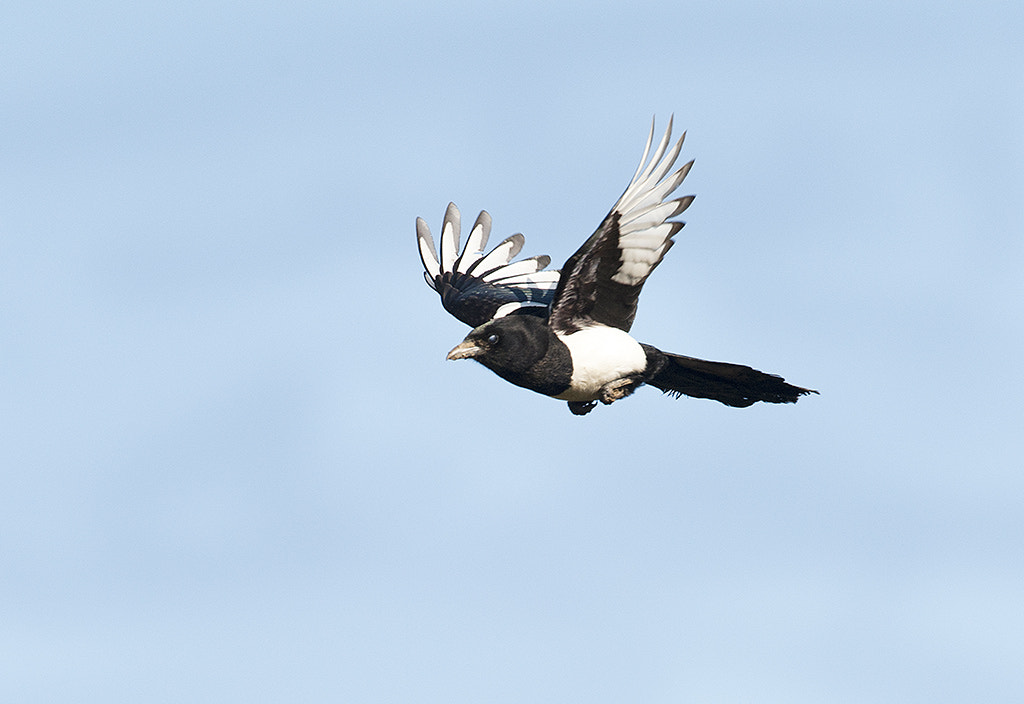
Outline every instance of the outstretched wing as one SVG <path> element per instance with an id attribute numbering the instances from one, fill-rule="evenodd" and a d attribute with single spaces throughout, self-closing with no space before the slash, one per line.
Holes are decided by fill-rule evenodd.
<path id="1" fill-rule="evenodd" d="M 666 200 L 680 186 L 692 165 L 692 160 L 672 173 L 673 166 L 680 153 L 685 135 L 666 153 L 671 138 L 672 122 L 671 118 L 663 138 L 648 163 L 654 135 L 653 123 L 642 158 L 629 185 L 596 231 L 565 264 L 552 304 L 549 321 L 554 331 L 573 332 L 595 322 L 628 331 L 634 319 L 639 295 L 645 281 L 673 244 L 672 238 L 685 224 L 668 220 L 684 212 L 695 196 Z"/>
<path id="2" fill-rule="evenodd" d="M 427 284 L 440 294 L 444 308 L 455 317 L 474 328 L 496 318 L 515 312 L 546 315 L 559 278 L 558 270 L 543 271 L 550 262 L 550 257 L 543 255 L 512 262 L 526 241 L 522 234 L 513 234 L 484 255 L 491 227 L 491 218 L 485 210 L 478 216 L 465 245 L 460 252 L 460 212 L 453 202 L 446 210 L 439 242 L 440 257 L 428 225 L 421 217 L 416 222 L 418 243 Z"/>

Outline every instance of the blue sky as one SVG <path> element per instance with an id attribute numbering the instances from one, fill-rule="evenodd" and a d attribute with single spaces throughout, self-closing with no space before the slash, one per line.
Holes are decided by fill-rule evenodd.
<path id="1" fill-rule="evenodd" d="M 0 609 L 0 696 L 4 701 L 689 702 L 1016 702 L 1024 698 L 1022 369 L 1024 278 L 1024 12 L 1018 3 L 462 3 L 443 4 L 9 3 L 0 12 L 0 459 Z M 633 174 L 652 116 L 669 117 L 689 131 L 683 156 L 697 161 L 682 190 L 698 194 L 676 247 L 646 286 L 633 334 L 668 351 L 749 364 L 822 392 L 795 405 L 731 409 L 709 401 L 663 398 L 652 389 L 578 419 L 562 404 L 508 385 L 478 365 L 443 360 L 465 331 L 423 283 L 413 237 L 416 215 L 437 229 L 450 199 L 470 218 L 486 207 L 498 235 L 526 233 L 526 252 L 564 261 L 596 226 Z"/>

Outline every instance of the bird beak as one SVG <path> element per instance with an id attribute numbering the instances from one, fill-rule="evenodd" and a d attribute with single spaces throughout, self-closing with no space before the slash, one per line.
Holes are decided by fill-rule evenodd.
<path id="1" fill-rule="evenodd" d="M 476 357 L 484 351 L 484 350 L 473 342 L 466 340 L 459 344 L 448 353 L 447 360 L 456 360 Z"/>

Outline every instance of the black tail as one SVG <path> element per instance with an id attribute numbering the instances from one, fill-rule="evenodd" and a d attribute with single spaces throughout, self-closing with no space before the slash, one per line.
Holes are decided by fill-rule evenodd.
<path id="1" fill-rule="evenodd" d="M 795 403 L 800 396 L 818 392 L 786 383 L 782 377 L 764 373 L 743 365 L 702 360 L 663 352 L 647 345 L 643 345 L 648 357 L 648 377 L 645 382 L 672 396 L 688 395 L 692 397 L 712 399 L 733 407 L 747 407 L 758 401 L 773 403 Z"/>

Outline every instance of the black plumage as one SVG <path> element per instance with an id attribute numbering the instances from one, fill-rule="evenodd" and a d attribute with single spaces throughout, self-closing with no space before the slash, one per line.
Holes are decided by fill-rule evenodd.
<path id="1" fill-rule="evenodd" d="M 566 401 L 574 414 L 587 414 L 599 400 L 607 405 L 628 396 L 645 383 L 671 395 L 714 399 L 732 407 L 746 407 L 756 402 L 791 403 L 814 391 L 788 384 L 780 377 L 737 364 L 714 362 L 664 352 L 629 337 L 643 283 L 663 259 L 684 222 L 669 220 L 687 210 L 694 196 L 668 199 L 684 180 L 694 162 L 672 171 L 686 134 L 669 150 L 672 121 L 649 161 L 654 132 L 653 123 L 643 155 L 632 181 L 593 235 L 568 259 L 561 271 L 545 271 L 550 257 L 542 256 L 512 262 L 525 243 L 521 233 L 511 236 L 484 255 L 491 226 L 490 215 L 480 212 L 464 248 L 460 249 L 460 213 L 453 203 L 447 208 L 437 251 L 426 222 L 417 218 L 417 235 L 427 283 L 440 294 L 445 309 L 474 329 L 448 354 L 449 359 L 473 358 L 513 384 Z"/>
<path id="2" fill-rule="evenodd" d="M 551 396 L 556 396 L 570 387 L 573 367 L 569 349 L 556 335 L 552 334 L 545 320 L 539 316 L 518 314 L 504 317 L 474 329 L 463 342 L 449 353 L 448 359 L 473 358 L 511 383 Z"/>

